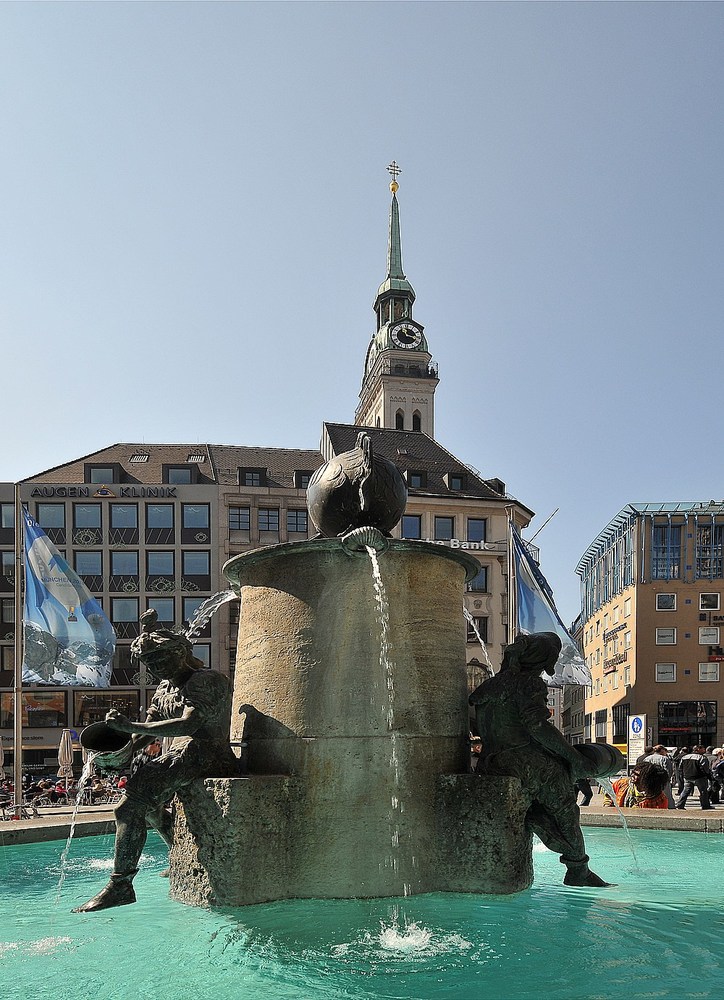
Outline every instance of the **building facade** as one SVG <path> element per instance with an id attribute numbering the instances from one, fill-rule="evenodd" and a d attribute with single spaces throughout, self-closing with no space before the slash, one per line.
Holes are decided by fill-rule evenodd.
<path id="1" fill-rule="evenodd" d="M 629 715 L 646 715 L 648 742 L 670 746 L 721 745 L 724 740 L 724 727 L 720 712 L 722 688 L 721 665 L 724 660 L 724 502 L 697 502 L 630 504 L 623 508 L 591 544 L 577 566 L 582 588 L 582 646 L 593 680 L 585 702 L 584 737 L 585 741 L 608 741 L 625 748 Z"/>
<path id="2" fill-rule="evenodd" d="M 189 622 L 203 600 L 227 587 L 221 569 L 229 557 L 263 546 L 305 539 L 315 534 L 306 510 L 306 487 L 313 472 L 326 461 L 352 448 L 360 429 L 367 429 L 376 452 L 396 463 L 408 483 L 408 505 L 394 535 L 466 550 L 478 559 L 481 571 L 467 587 L 460 626 L 467 629 L 467 663 L 470 688 L 478 685 L 492 668 L 497 669 L 508 637 L 508 518 L 525 529 L 534 513 L 507 493 L 500 478 L 486 478 L 434 440 L 434 401 L 438 378 L 423 328 L 412 316 L 415 293 L 403 274 L 397 185 L 393 183 L 388 240 L 387 274 L 374 302 L 375 326 L 366 357 L 355 424 L 323 423 L 319 448 L 308 450 L 208 444 L 116 444 L 31 477 L 20 485 L 21 500 L 101 604 L 117 632 L 111 690 L 69 688 L 62 685 L 28 685 L 23 691 L 24 765 L 35 772 L 54 767 L 61 728 L 77 732 L 115 707 L 132 717 L 142 716 L 153 692 L 130 657 L 130 644 L 139 632 L 138 618 L 148 608 L 155 608 L 163 624 Z M 13 485 L 0 483 L 2 520 L 0 530 L 0 734 L 9 750 L 13 733 L 14 605 L 15 547 Z M 234 674 L 239 602 L 226 603 L 196 637 L 194 652 L 206 665 Z"/>

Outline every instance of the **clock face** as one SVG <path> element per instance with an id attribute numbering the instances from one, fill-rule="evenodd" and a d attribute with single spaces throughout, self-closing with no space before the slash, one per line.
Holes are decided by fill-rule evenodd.
<path id="1" fill-rule="evenodd" d="M 390 331 L 392 340 L 397 347 L 405 349 L 412 349 L 416 348 L 420 345 L 422 337 L 420 331 L 410 324 L 404 322 L 396 324 Z"/>

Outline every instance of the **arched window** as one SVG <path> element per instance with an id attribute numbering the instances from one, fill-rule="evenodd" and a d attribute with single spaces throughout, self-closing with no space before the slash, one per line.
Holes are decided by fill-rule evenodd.
<path id="1" fill-rule="evenodd" d="M 376 419 L 376 426 L 378 429 L 381 425 L 381 420 L 379 416 Z"/>
<path id="2" fill-rule="evenodd" d="M 412 431 L 421 431 L 421 415 L 419 411 L 414 411 L 412 419 Z"/>
<path id="3" fill-rule="evenodd" d="M 404 413 L 402 410 L 398 410 L 395 416 L 395 425 L 396 429 L 400 430 L 404 430 Z"/>

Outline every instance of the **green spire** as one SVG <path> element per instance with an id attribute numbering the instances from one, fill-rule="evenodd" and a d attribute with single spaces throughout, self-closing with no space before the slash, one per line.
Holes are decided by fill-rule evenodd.
<path id="1" fill-rule="evenodd" d="M 402 255 L 400 231 L 399 208 L 396 193 L 399 187 L 396 177 L 400 170 L 395 161 L 387 168 L 393 177 L 390 187 L 392 194 L 392 200 L 390 210 L 387 261 L 387 278 L 378 288 L 377 300 L 383 295 L 394 291 L 404 293 L 411 303 L 415 301 L 415 291 L 406 279 L 402 265 Z"/>
<path id="2" fill-rule="evenodd" d="M 402 264 L 402 255 L 399 218 L 399 208 L 396 194 L 393 190 L 390 212 L 387 264 L 387 279 L 405 279 Z"/>

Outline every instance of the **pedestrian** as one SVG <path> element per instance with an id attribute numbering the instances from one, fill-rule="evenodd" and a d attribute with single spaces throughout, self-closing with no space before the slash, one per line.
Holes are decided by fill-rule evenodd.
<path id="1" fill-rule="evenodd" d="M 673 783 L 676 788 L 677 795 L 682 795 L 684 780 L 681 768 L 681 761 L 684 755 L 690 753 L 690 747 L 682 747 L 676 750 L 673 760 L 674 768 L 674 776 Z"/>
<path id="2" fill-rule="evenodd" d="M 650 754 L 654 752 L 654 746 L 646 746 L 642 754 L 637 758 L 636 763 L 637 765 L 642 763 Z"/>
<path id="3" fill-rule="evenodd" d="M 653 752 L 644 759 L 644 762 L 653 763 L 663 768 L 667 772 L 668 778 L 667 784 L 665 790 L 667 797 L 669 809 L 673 809 L 676 805 L 672 791 L 672 781 L 674 770 L 673 762 L 669 754 L 668 750 L 664 745 L 658 744 L 653 747 Z"/>
<path id="4" fill-rule="evenodd" d="M 589 778 L 585 777 L 582 777 L 577 779 L 574 785 L 576 792 L 576 799 L 579 793 L 583 795 L 583 799 L 580 803 L 580 806 L 588 806 L 592 800 L 593 793 Z"/>
<path id="5" fill-rule="evenodd" d="M 709 810 L 714 808 L 710 803 L 708 790 L 709 782 L 712 776 L 711 770 L 703 747 L 699 745 L 694 747 L 692 752 L 681 757 L 681 769 L 684 782 L 683 790 L 679 797 L 676 808 L 682 810 L 686 808 L 686 801 L 696 785 L 699 792 L 701 810 Z"/>

